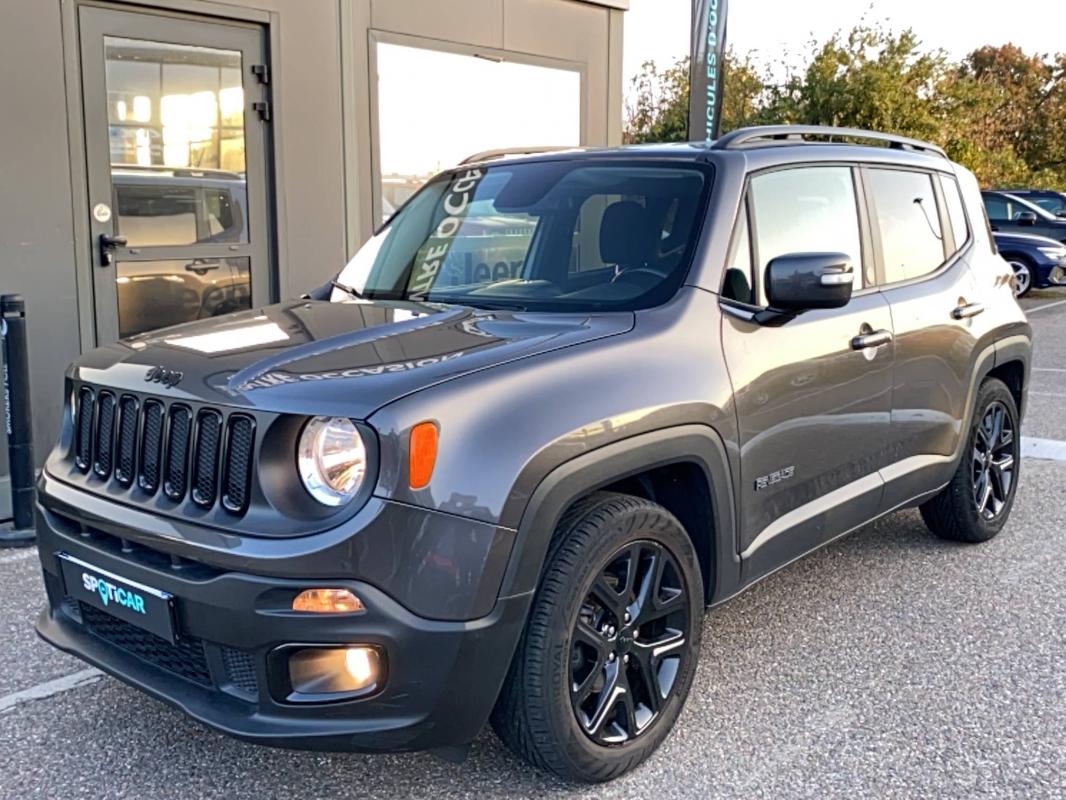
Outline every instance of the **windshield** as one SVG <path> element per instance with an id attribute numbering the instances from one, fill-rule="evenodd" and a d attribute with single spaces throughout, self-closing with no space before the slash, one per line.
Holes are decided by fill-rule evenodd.
<path id="1" fill-rule="evenodd" d="M 463 168 L 432 180 L 400 210 L 380 232 L 367 242 L 338 275 L 331 300 L 338 302 L 357 296 L 365 299 L 408 300 L 545 311 L 630 310 L 660 304 L 670 298 L 684 280 L 693 251 L 709 179 L 704 167 L 566 160 Z"/>

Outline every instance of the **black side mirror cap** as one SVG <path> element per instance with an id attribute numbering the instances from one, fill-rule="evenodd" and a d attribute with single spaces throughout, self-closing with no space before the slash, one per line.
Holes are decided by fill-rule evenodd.
<path id="1" fill-rule="evenodd" d="M 821 253 L 800 253 L 781 256 L 772 260 L 766 268 L 766 293 L 771 307 L 778 310 L 798 312 L 810 310 L 839 308 L 849 304 L 854 286 L 854 269 L 850 256 L 842 253 L 825 252 Z"/>

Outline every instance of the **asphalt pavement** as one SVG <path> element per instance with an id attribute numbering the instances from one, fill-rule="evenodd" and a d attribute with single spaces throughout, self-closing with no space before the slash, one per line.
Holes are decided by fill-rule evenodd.
<path id="1" fill-rule="evenodd" d="M 653 797 L 657 798 L 1065 797 L 1066 785 L 1066 508 L 1062 502 L 1066 462 L 1025 459 L 1015 511 L 1005 531 L 991 542 L 974 548 L 941 542 L 927 533 L 915 511 L 886 518 L 772 576 L 706 617 L 701 664 L 687 708 L 666 744 L 641 769 L 605 787 L 574 787 L 536 772 L 509 754 L 489 731 L 477 740 L 465 764 L 448 763 L 428 755 L 376 756 L 306 754 L 259 748 L 223 737 L 35 640 L 31 623 L 44 599 L 33 551 L 0 551 L 0 761 L 0 798 L 254 798 Z M 1025 436 L 1066 440 L 1066 292 L 1035 292 L 1025 301 L 1038 341 Z"/>

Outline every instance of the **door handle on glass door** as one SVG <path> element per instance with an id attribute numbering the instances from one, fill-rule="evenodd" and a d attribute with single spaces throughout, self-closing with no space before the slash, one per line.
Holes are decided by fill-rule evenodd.
<path id="1" fill-rule="evenodd" d="M 983 304 L 979 303 L 972 303 L 959 306 L 952 311 L 952 317 L 957 320 L 961 320 L 974 317 L 984 312 L 985 308 Z"/>
<path id="2" fill-rule="evenodd" d="M 884 329 L 865 333 L 855 337 L 851 341 L 851 346 L 853 350 L 861 350 L 878 347 L 882 345 L 890 343 L 893 339 L 893 334 L 889 331 Z"/>
<path id="3" fill-rule="evenodd" d="M 195 272 L 201 275 L 210 270 L 220 269 L 222 265 L 221 261 L 217 260 L 195 260 L 185 265 L 185 270 Z"/>
<path id="4" fill-rule="evenodd" d="M 114 252 L 117 247 L 124 247 L 129 243 L 126 237 L 117 235 L 101 234 L 98 240 L 99 244 L 100 266 L 103 267 L 111 266 L 114 262 Z"/>

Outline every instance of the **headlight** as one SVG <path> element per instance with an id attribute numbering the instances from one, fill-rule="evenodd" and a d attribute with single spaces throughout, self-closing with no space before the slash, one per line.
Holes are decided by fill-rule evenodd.
<path id="1" fill-rule="evenodd" d="M 300 476 L 307 491 L 320 503 L 330 506 L 340 506 L 350 501 L 360 489 L 366 475 L 367 451 L 363 439 L 355 425 L 347 418 L 314 417 L 306 423 L 299 441 L 297 459 Z"/>
<path id="2" fill-rule="evenodd" d="M 1054 260 L 1061 260 L 1066 258 L 1066 248 L 1062 247 L 1041 247 L 1037 249 L 1047 257 Z"/>

